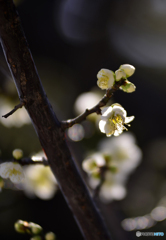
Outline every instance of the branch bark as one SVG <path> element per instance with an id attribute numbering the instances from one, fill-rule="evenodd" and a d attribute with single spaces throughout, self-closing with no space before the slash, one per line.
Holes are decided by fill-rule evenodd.
<path id="1" fill-rule="evenodd" d="M 64 130 L 61 126 L 61 124 L 54 112 L 51 105 L 48 100 L 37 72 L 34 62 L 21 26 L 19 17 L 16 11 L 12 0 L 0 0 L 0 35 L 3 51 L 17 89 L 20 101 L 25 103 L 25 107 L 30 117 L 41 144 L 49 160 L 49 164 L 53 172 L 57 179 L 60 188 L 74 216 L 85 239 L 90 240 L 104 240 L 111 239 L 109 234 L 98 211 L 95 206 L 81 177 L 76 167 L 73 159 L 66 143 Z"/>

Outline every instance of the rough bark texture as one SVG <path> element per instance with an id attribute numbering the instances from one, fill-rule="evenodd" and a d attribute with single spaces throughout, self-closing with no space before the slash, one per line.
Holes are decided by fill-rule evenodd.
<path id="1" fill-rule="evenodd" d="M 40 80 L 24 34 L 22 30 L 19 18 L 14 6 L 12 0 L 0 0 L 0 34 L 1 42 L 5 57 L 12 75 L 19 95 L 20 101 L 25 103 L 25 107 L 30 117 L 41 144 L 49 160 L 50 166 L 59 183 L 59 186 L 68 204 L 71 209 L 83 235 L 88 240 L 105 240 L 110 239 L 109 233 L 107 231 L 98 211 L 97 211 L 84 183 L 79 174 L 65 140 L 65 135 L 60 123 L 55 114 L 48 100 Z"/>

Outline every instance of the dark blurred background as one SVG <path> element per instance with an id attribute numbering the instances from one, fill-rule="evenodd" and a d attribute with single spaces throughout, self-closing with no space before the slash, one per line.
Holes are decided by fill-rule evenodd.
<path id="1" fill-rule="evenodd" d="M 115 71 L 122 64 L 128 63 L 135 66 L 136 72 L 130 79 L 137 87 L 136 92 L 129 94 L 119 91 L 113 96 L 113 101 L 121 104 L 127 111 L 129 116 L 135 115 L 135 119 L 129 131 L 133 132 L 143 153 L 142 162 L 131 176 L 127 184 L 128 194 L 124 200 L 112 202 L 108 205 L 100 204 L 101 210 L 115 240 L 136 239 L 135 231 L 128 232 L 123 230 L 121 226 L 121 221 L 126 218 L 141 216 L 150 212 L 166 194 L 166 126 L 165 122 L 166 116 L 165 106 L 166 84 L 166 2 L 162 0 L 141 0 L 137 1 L 125 0 L 39 0 L 15 0 L 25 33 L 41 79 L 48 97 L 60 120 L 64 120 L 75 116 L 73 105 L 79 94 L 91 90 L 96 84 L 98 71 L 102 68 L 107 68 Z M 14 191 L 4 188 L 0 194 L 0 239 L 4 240 L 13 239 L 29 239 L 29 236 L 25 236 L 15 233 L 13 224 L 17 219 L 21 219 L 38 223 L 47 231 L 54 231 L 59 240 L 70 239 L 83 239 L 60 192 L 55 195 L 53 199 L 46 201 L 27 198 L 22 191 Z M 1 121 L 0 128 L 1 135 L 0 146 L 2 159 L 10 159 L 12 150 L 16 148 L 21 148 L 26 156 L 41 150 L 37 137 L 31 124 L 26 124 L 18 127 L 13 124 L 5 125 Z M 0 89 L 1 99 L 18 104 L 19 101 L 1 49 L 0 54 Z M 84 158 L 85 150 L 94 148 L 102 135 L 98 133 L 97 138 L 85 139 L 79 143 L 70 141 L 71 149 L 79 164 Z M 162 232 L 166 229 L 166 221 L 164 220 L 149 229 L 141 231 Z M 1 101 L 1 115 L 6 113 Z"/>

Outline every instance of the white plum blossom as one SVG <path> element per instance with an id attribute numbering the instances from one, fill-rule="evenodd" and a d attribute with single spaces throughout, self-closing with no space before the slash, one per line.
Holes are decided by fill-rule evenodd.
<path id="1" fill-rule="evenodd" d="M 117 168 L 117 174 L 121 176 L 120 178 L 126 179 L 121 175 L 126 176 L 132 172 L 133 172 L 140 162 L 141 161 L 142 153 L 140 149 L 136 144 L 136 142 L 134 136 L 130 133 L 125 133 L 117 138 L 107 138 L 100 141 L 98 148 L 102 154 L 109 155 L 111 156 L 111 164 L 115 167 Z"/>
<path id="2" fill-rule="evenodd" d="M 20 164 L 13 162 L 6 162 L 1 164 L 0 165 L 0 175 L 1 177 L 6 179 L 8 178 L 14 183 L 19 183 L 23 180 L 24 176 L 23 170 Z"/>
<path id="3" fill-rule="evenodd" d="M 119 181 L 118 180 L 116 177 L 116 173 L 113 173 L 109 171 L 106 171 L 105 176 L 105 180 L 101 187 L 100 191 L 99 196 L 102 201 L 106 203 L 111 201 L 114 200 L 122 200 L 126 195 L 126 191 L 127 193 L 125 186 L 123 182 Z"/>
<path id="4" fill-rule="evenodd" d="M 127 118 L 127 113 L 126 111 L 121 105 L 117 104 L 113 104 L 112 106 L 103 108 L 101 112 L 102 114 L 101 119 L 99 123 L 99 128 L 101 132 L 105 133 L 107 137 L 110 137 L 111 135 L 118 136 L 122 133 L 124 129 L 127 130 L 127 128 L 123 125 L 126 124 L 126 125 L 129 123 L 134 119 L 134 116 L 128 117 Z"/>
<path id="5" fill-rule="evenodd" d="M 116 81 L 120 81 L 122 79 L 126 79 L 126 73 L 122 70 L 124 69 L 119 69 L 116 71 L 115 72 Z"/>
<path id="6" fill-rule="evenodd" d="M 98 79 L 97 84 L 102 90 L 107 89 L 112 87 L 115 81 L 115 73 L 113 71 L 106 69 L 102 69 L 98 72 L 97 77 Z"/>
<path id="7" fill-rule="evenodd" d="M 83 170 L 88 173 L 92 173 L 98 171 L 98 168 L 102 167 L 106 165 L 106 162 L 103 156 L 104 155 L 102 155 L 99 153 L 94 153 L 83 161 L 82 166 Z"/>
<path id="8" fill-rule="evenodd" d="M 96 189 L 96 188 L 101 182 L 101 173 L 104 178 L 104 180 L 100 188 L 99 194 L 100 200 L 106 203 L 109 202 L 114 199 L 116 200 L 120 200 L 124 198 L 126 194 L 126 190 L 124 185 L 125 183 L 118 173 L 117 175 L 117 173 L 118 169 L 114 168 L 114 164 L 111 164 L 112 160 L 112 156 L 109 154 L 105 154 L 98 152 L 93 154 L 83 161 L 82 166 L 84 171 L 87 172 L 88 176 L 88 181 L 89 185 L 92 189 Z"/>
<path id="9" fill-rule="evenodd" d="M 124 64 L 120 66 L 120 69 L 124 71 L 126 75 L 126 77 L 129 77 L 133 75 L 135 71 L 135 67 L 129 64 Z"/>
<path id="10" fill-rule="evenodd" d="M 136 168 L 140 162 L 142 155 L 140 148 L 136 145 L 134 136 L 130 133 L 125 133 L 118 138 L 107 138 L 101 141 L 100 142 L 98 148 L 99 152 L 93 153 L 83 161 L 82 165 L 83 169 L 88 175 L 88 181 L 89 185 L 93 190 L 101 184 L 99 192 L 99 196 L 101 200 L 105 203 L 109 202 L 113 200 L 120 200 L 125 197 L 127 192 L 126 187 L 126 183 L 129 176 Z"/>
<path id="11" fill-rule="evenodd" d="M 25 179 L 23 185 L 23 187 L 25 191 L 29 197 L 32 197 L 36 196 L 44 200 L 50 199 L 53 198 L 53 197 L 57 190 L 57 184 L 56 180 L 51 171 L 49 167 L 47 167 L 37 164 L 39 165 L 32 166 L 28 166 L 24 168 L 25 175 Z"/>
<path id="12" fill-rule="evenodd" d="M 127 192 L 125 187 L 125 183 L 124 183 L 119 179 L 117 178 L 116 173 L 114 173 L 110 171 L 107 170 L 105 173 L 104 180 L 100 188 L 99 195 L 101 201 L 105 203 L 111 202 L 113 200 L 121 200 L 125 197 Z M 88 181 L 91 188 L 94 189 L 100 184 L 100 178 L 96 178 L 92 175 L 89 175 L 89 177 Z"/>

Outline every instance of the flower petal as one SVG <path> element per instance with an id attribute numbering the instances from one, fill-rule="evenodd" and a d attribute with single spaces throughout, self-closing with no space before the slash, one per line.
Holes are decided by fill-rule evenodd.
<path id="1" fill-rule="evenodd" d="M 120 70 L 121 69 L 125 72 L 127 77 L 129 77 L 133 75 L 135 71 L 135 67 L 129 64 L 124 64 L 120 66 Z"/>
<path id="2" fill-rule="evenodd" d="M 108 138 L 110 136 L 114 133 L 115 130 L 115 127 L 113 123 L 109 121 L 107 121 L 105 125 L 105 132 Z"/>
<path id="3" fill-rule="evenodd" d="M 126 117 L 125 119 L 125 123 L 129 123 L 134 120 L 135 116 L 130 116 L 132 117 Z"/>
<path id="4" fill-rule="evenodd" d="M 119 136 L 123 131 L 123 129 L 117 129 L 119 130 L 115 130 L 114 135 L 115 136 Z"/>
<path id="5" fill-rule="evenodd" d="M 105 129 L 106 121 L 100 120 L 99 124 L 99 128 L 101 132 L 105 133 Z"/>
<path id="6" fill-rule="evenodd" d="M 102 114 L 102 116 L 108 116 L 108 114 L 111 114 L 113 108 L 110 106 L 108 107 L 103 108 L 101 112 Z"/>

